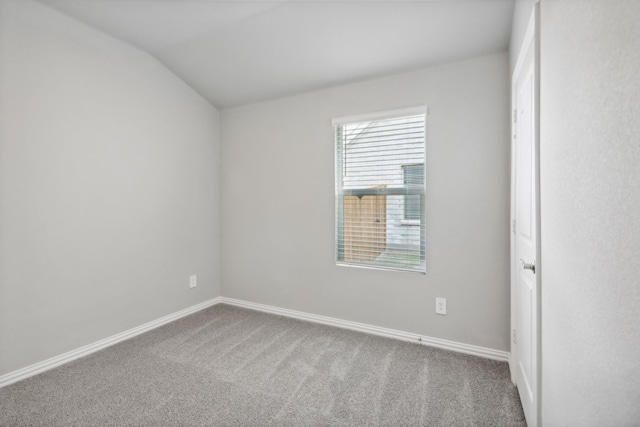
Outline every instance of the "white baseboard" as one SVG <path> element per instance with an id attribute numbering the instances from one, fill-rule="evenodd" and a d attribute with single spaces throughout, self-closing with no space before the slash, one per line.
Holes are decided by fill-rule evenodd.
<path id="1" fill-rule="evenodd" d="M 220 297 L 220 303 L 227 304 L 284 316 L 362 332 L 406 341 L 415 342 L 430 346 L 452 351 L 490 359 L 508 362 L 510 356 L 508 352 L 477 346 L 400 331 L 371 325 L 344 320 L 287 309 L 224 297 Z"/>
<path id="2" fill-rule="evenodd" d="M 142 325 L 82 347 L 12 372 L 4 375 L 0 376 L 0 388 L 54 368 L 74 360 L 85 356 L 120 342 L 151 330 L 221 302 L 221 297 L 217 297 L 160 318 Z"/>

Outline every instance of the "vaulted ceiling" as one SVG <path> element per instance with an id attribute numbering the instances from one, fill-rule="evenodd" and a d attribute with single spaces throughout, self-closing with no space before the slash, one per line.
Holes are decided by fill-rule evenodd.
<path id="1" fill-rule="evenodd" d="M 506 50 L 509 44 L 514 0 L 435 0 L 401 1 L 352 0 L 344 1 L 316 0 L 259 1 L 179 0 L 38 0 L 43 3 L 148 52 L 159 60 L 217 107 L 224 108 L 262 101 L 316 89 L 413 70 L 432 65 Z"/>

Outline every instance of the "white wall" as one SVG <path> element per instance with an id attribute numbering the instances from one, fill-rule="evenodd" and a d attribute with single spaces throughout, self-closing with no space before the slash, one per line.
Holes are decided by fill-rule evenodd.
<path id="1" fill-rule="evenodd" d="M 93 342 L 219 295 L 218 179 L 219 129 L 217 111 L 150 56 L 32 1 L 24 0 L 0 2 L 0 375 Z M 199 287 L 188 289 L 188 274 L 198 273 Z"/>
<path id="2" fill-rule="evenodd" d="M 542 314 L 542 421 L 544 426 L 637 426 L 640 419 L 640 106 L 640 3 L 636 0 L 554 0 L 541 3 L 541 132 Z"/>
<path id="3" fill-rule="evenodd" d="M 509 350 L 509 198 L 508 55 L 504 53 L 229 110 L 222 111 L 223 146 L 222 151 L 222 292 L 224 296 L 407 331 L 502 350 Z M 334 135 L 331 118 L 412 106 L 428 104 L 426 177 L 427 181 L 427 275 L 334 266 Z M 434 297 L 448 297 L 448 316 L 434 315 Z"/>

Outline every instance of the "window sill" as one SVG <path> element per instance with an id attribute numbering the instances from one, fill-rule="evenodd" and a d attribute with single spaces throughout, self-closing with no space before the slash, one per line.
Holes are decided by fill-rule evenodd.
<path id="1" fill-rule="evenodd" d="M 410 220 L 404 219 L 400 222 L 402 226 L 420 226 L 420 220 Z"/>
<path id="2" fill-rule="evenodd" d="M 373 264 L 366 264 L 352 263 L 340 261 L 336 261 L 336 266 L 341 267 L 350 267 L 362 269 L 403 272 L 414 273 L 424 275 L 426 274 L 426 270 L 423 264 L 420 268 L 408 268 L 385 266 L 381 266 Z"/>

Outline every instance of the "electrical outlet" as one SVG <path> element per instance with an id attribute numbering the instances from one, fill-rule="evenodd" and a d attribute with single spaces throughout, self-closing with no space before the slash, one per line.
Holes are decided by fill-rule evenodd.
<path id="1" fill-rule="evenodd" d="M 446 315 L 446 298 L 444 298 L 436 297 L 435 302 L 435 310 L 436 314 Z"/>
<path id="2" fill-rule="evenodd" d="M 191 288 L 195 288 L 197 285 L 197 275 L 191 275 L 189 278 L 189 287 Z"/>

